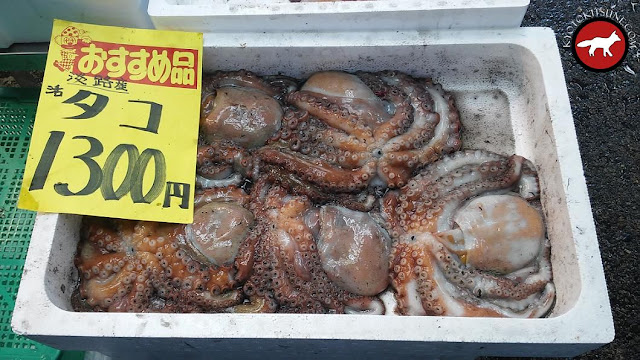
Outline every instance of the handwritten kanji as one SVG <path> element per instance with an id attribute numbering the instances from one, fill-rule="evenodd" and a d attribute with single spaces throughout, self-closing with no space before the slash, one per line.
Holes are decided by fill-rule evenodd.
<path id="1" fill-rule="evenodd" d="M 47 90 L 44 92 L 47 94 L 53 94 L 54 97 L 59 97 L 63 95 L 63 91 L 62 93 L 63 88 L 60 87 L 60 85 L 57 85 L 53 86 L 49 85 L 48 87 L 47 85 Z"/>
<path id="2" fill-rule="evenodd" d="M 86 81 L 87 81 L 85 74 L 79 74 L 71 73 L 68 75 L 67 82 L 71 82 L 73 84 L 87 85 Z"/>
<path id="3" fill-rule="evenodd" d="M 94 79 L 94 86 L 101 86 L 104 88 L 112 88 L 112 80 L 108 77 L 95 76 Z"/>
<path id="4" fill-rule="evenodd" d="M 120 91 L 127 92 L 127 82 L 123 80 L 119 79 L 117 81 L 116 79 L 115 89 Z"/>
<path id="5" fill-rule="evenodd" d="M 171 198 L 174 197 L 180 198 L 182 200 L 179 208 L 186 209 L 189 207 L 190 189 L 190 184 L 185 183 L 181 183 L 168 181 L 166 184 L 165 196 L 163 204 L 163 207 L 166 208 L 171 206 Z"/>

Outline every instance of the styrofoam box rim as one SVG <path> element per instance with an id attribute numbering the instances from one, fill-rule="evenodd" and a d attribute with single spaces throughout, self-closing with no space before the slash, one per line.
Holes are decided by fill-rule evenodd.
<path id="1" fill-rule="evenodd" d="M 317 2 L 292 3 L 287 0 L 149 0 L 148 13 L 156 28 L 206 32 L 218 32 L 241 31 L 253 32 L 274 31 L 295 31 L 368 30 L 376 31 L 383 30 L 459 29 L 463 28 L 498 28 L 519 27 L 530 2 L 529 0 L 446 0 L 442 1 L 432 0 L 365 1 Z"/>
<path id="2" fill-rule="evenodd" d="M 459 343 L 552 344 L 583 344 L 582 351 L 611 341 L 615 335 L 604 275 L 566 87 L 558 49 L 553 31 L 546 28 L 520 28 L 503 30 L 378 33 L 372 38 L 366 34 L 345 36 L 325 35 L 284 34 L 280 37 L 270 36 L 205 36 L 205 48 L 266 48 L 294 44 L 299 47 L 315 47 L 469 45 L 505 44 L 526 49 L 540 66 L 552 134 L 558 157 L 558 166 L 566 196 L 566 204 L 579 270 L 576 276 L 583 285 L 573 307 L 564 313 L 554 317 L 539 319 L 513 319 L 434 317 L 367 316 L 349 315 L 243 314 L 80 313 L 63 310 L 52 303 L 45 289 L 48 263 L 56 250 L 52 248 L 53 240 L 72 215 L 38 214 L 13 315 L 12 326 L 16 333 L 42 340 L 59 337 L 130 338 L 307 339 L 326 339 L 407 341 Z"/>
<path id="3" fill-rule="evenodd" d="M 530 4 L 530 0 L 451 0 L 441 1 L 429 0 L 425 1 L 409 0 L 387 1 L 361 1 L 351 2 L 347 1 L 325 2 L 305 2 L 293 3 L 288 0 L 265 1 L 261 0 L 192 0 L 188 1 L 180 0 L 149 0 L 149 6 L 148 11 L 151 16 L 155 16 L 167 14 L 169 9 L 174 16 L 189 15 L 194 15 L 194 10 L 198 10 L 200 15 L 219 15 L 232 14 L 240 16 L 247 15 L 280 14 L 325 13 L 337 13 L 403 11 L 441 10 L 455 10 L 462 9 L 467 10 L 513 8 L 524 9 Z"/>

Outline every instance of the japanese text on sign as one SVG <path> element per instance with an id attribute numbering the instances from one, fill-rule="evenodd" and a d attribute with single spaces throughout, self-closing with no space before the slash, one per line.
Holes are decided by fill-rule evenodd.
<path id="1" fill-rule="evenodd" d="M 189 223 L 193 217 L 193 197 L 200 94 L 200 80 L 202 34 L 104 27 L 55 20 L 52 40 L 19 202 L 19 207 L 33 210 L 82 214 L 144 220 Z"/>
<path id="2" fill-rule="evenodd" d="M 74 66 L 73 72 L 115 79 L 123 79 L 130 82 L 136 82 L 144 84 L 156 84 L 168 86 L 196 88 L 196 78 L 197 52 L 193 50 L 169 48 L 133 46 L 126 46 L 117 44 L 100 42 L 93 42 L 87 46 L 80 47 L 79 61 Z"/>

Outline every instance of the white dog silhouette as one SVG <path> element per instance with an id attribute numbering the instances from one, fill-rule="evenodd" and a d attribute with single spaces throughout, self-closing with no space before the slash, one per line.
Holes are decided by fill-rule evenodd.
<path id="1" fill-rule="evenodd" d="M 602 48 L 604 57 L 613 56 L 610 51 L 610 47 L 616 42 L 621 40 L 615 30 L 608 38 L 596 37 L 592 39 L 583 41 L 577 44 L 577 46 L 582 48 L 586 47 L 590 47 L 589 52 L 589 56 L 594 56 L 596 49 Z"/>

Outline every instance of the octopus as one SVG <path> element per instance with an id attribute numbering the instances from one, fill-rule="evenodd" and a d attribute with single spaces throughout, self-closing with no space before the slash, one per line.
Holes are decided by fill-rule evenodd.
<path id="1" fill-rule="evenodd" d="M 240 188 L 229 187 L 209 190 L 196 195 L 196 206 L 193 224 L 181 225 L 100 218 L 84 218 L 82 236 L 76 259 L 76 266 L 81 276 L 75 308 L 99 311 L 132 312 L 217 312 L 242 303 L 244 296 L 238 285 L 247 278 L 253 261 L 253 252 L 251 231 L 254 221 L 252 213 L 246 209 L 249 198 Z"/>
<path id="2" fill-rule="evenodd" d="M 322 219 L 319 211 L 306 196 L 291 195 L 282 187 L 262 180 L 256 184 L 252 206 L 258 220 L 258 237 L 252 274 L 242 288 L 251 301 L 242 307 L 235 307 L 235 311 L 246 311 L 298 313 L 361 313 L 380 314 L 384 312 L 384 307 L 381 301 L 374 297 L 355 294 L 347 289 L 368 293 L 372 293 L 369 285 L 352 285 L 344 288 L 333 282 L 324 270 L 316 239 Z M 381 265 L 385 267 L 386 259 L 382 258 Z M 387 275 L 385 270 L 382 277 L 384 283 Z M 359 273 L 356 278 L 368 276 Z M 324 226 L 341 226 L 339 223 Z M 373 254 L 374 258 L 381 255 Z"/>
<path id="3" fill-rule="evenodd" d="M 394 72 L 369 73 L 361 72 L 354 74 L 332 71 L 314 73 L 298 91 L 290 91 L 285 98 L 289 106 L 284 112 L 282 127 L 266 144 L 255 152 L 266 170 L 272 173 L 274 178 L 282 178 L 281 184 L 316 201 L 332 200 L 355 210 L 368 211 L 374 206 L 366 190 L 370 187 L 381 189 L 402 187 L 414 174 L 415 170 L 433 162 L 443 155 L 458 150 L 461 145 L 459 116 L 451 96 L 443 91 L 442 87 L 426 79 L 414 79 L 405 74 Z"/>
<path id="4" fill-rule="evenodd" d="M 81 311 L 385 314 L 445 316 L 542 317 L 549 313 L 555 299 L 550 259 L 550 246 L 539 201 L 540 189 L 534 163 L 518 155 L 506 156 L 481 150 L 461 150 L 461 121 L 452 96 L 432 80 L 392 71 L 362 72 L 320 71 L 303 82 L 283 75 L 262 76 L 243 70 L 210 74 L 203 81 L 193 223 L 186 225 L 85 217 L 75 262 L 81 278 L 73 307 Z M 386 301 L 395 298 L 395 309 Z"/>
<path id="5" fill-rule="evenodd" d="M 202 188 L 221 187 L 240 184 L 244 179 L 249 178 L 256 166 L 248 150 L 262 146 L 281 126 L 283 110 L 279 100 L 288 92 L 293 90 L 297 85 L 294 80 L 281 76 L 270 77 L 268 81 L 245 70 L 234 72 L 217 72 L 203 79 L 203 98 L 201 106 L 200 127 L 200 141 L 197 158 L 197 184 Z"/>
<path id="6" fill-rule="evenodd" d="M 543 219 L 536 201 L 539 194 L 537 176 L 531 162 L 517 155 L 507 157 L 483 151 L 462 151 L 447 157 L 425 168 L 405 186 L 396 191 L 390 192 L 383 198 L 383 211 L 392 235 L 397 238 L 390 257 L 391 283 L 395 291 L 399 313 L 410 315 L 475 316 L 496 317 L 542 317 L 549 311 L 555 298 L 555 289 L 551 281 L 550 244 L 546 237 Z"/>
<path id="7" fill-rule="evenodd" d="M 222 140 L 220 141 L 215 141 L 210 144 L 203 144 L 199 145 L 197 150 L 196 173 L 196 183 L 199 188 L 205 189 L 241 185 L 246 178 L 250 177 L 256 167 L 253 156 L 246 150 L 232 141 Z"/>

